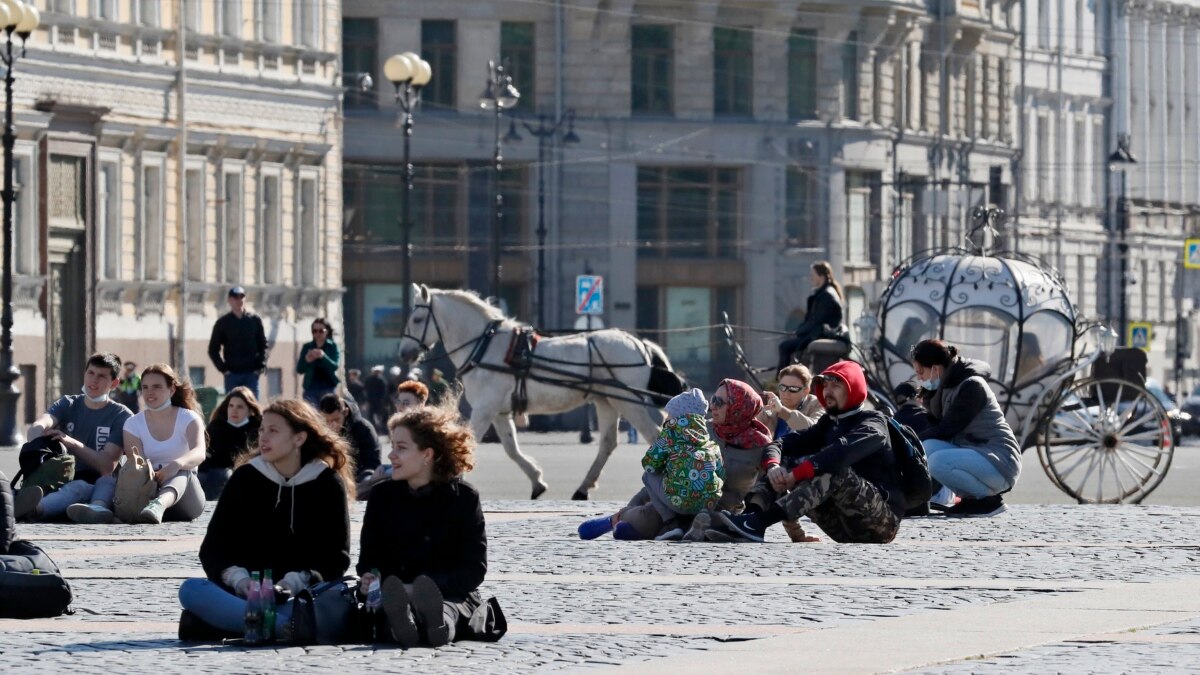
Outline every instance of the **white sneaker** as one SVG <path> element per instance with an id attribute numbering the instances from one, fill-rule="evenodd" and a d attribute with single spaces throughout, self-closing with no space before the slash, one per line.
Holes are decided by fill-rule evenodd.
<path id="1" fill-rule="evenodd" d="M 70 520 L 77 523 L 86 524 L 107 524 L 112 522 L 114 518 L 113 512 L 109 509 L 97 504 L 84 504 L 80 503 L 70 505 L 67 510 L 67 515 Z"/>
<path id="2" fill-rule="evenodd" d="M 930 499 L 931 506 L 934 505 L 941 506 L 943 510 L 955 505 L 955 495 L 951 489 L 943 485 Z"/>

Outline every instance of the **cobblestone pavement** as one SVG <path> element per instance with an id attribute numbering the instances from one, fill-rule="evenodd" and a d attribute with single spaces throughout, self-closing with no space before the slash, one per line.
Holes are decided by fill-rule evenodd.
<path id="1" fill-rule="evenodd" d="M 97 671 L 119 667 L 123 673 L 316 671 L 324 669 L 441 672 L 471 666 L 482 672 L 541 672 L 660 662 L 701 651 L 714 653 L 746 639 L 775 638 L 943 612 L 975 611 L 1046 596 L 1064 596 L 1128 583 L 1195 578 L 1200 560 L 1200 508 L 1172 507 L 1013 506 L 1008 514 L 993 519 L 951 520 L 937 517 L 905 521 L 897 541 L 887 546 L 787 543 L 777 527 L 763 546 L 578 540 L 574 529 L 584 518 L 616 509 L 617 503 L 537 502 L 488 502 L 489 574 L 484 591 L 499 598 L 511 623 L 509 635 L 496 644 L 459 643 L 440 650 L 396 650 L 357 645 L 335 647 L 243 649 L 213 645 L 184 645 L 174 639 L 179 581 L 201 574 L 196 555 L 207 520 L 158 526 L 23 525 L 19 533 L 43 546 L 63 566 L 76 594 L 74 616 L 28 622 L 0 621 L 0 668 L 4 673 Z M 1001 655 L 962 654 L 957 661 L 919 668 L 917 672 L 1071 671 L 1120 672 L 1138 669 L 1193 671 L 1200 660 L 1200 611 L 1183 623 L 1171 614 L 1159 625 L 1030 647 Z M 355 529 L 361 524 L 361 505 L 352 517 Z"/>

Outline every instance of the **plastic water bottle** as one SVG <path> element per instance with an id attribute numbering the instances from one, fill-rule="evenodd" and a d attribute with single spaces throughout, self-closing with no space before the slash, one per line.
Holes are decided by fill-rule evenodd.
<path id="1" fill-rule="evenodd" d="M 272 642 L 275 634 L 276 616 L 276 611 L 274 585 L 271 569 L 265 569 L 260 591 L 262 612 L 262 627 L 263 641 Z"/>
<path id="2" fill-rule="evenodd" d="M 376 568 L 371 570 L 373 579 L 368 588 L 368 592 L 365 607 L 369 617 L 371 628 L 371 640 L 376 642 L 378 637 L 379 613 L 382 607 L 382 596 L 380 575 L 379 570 Z"/>
<path id="3" fill-rule="evenodd" d="M 257 645 L 263 642 L 263 618 L 259 574 L 255 571 L 251 576 L 251 580 L 246 602 L 245 619 L 245 629 L 244 640 L 247 645 Z"/>

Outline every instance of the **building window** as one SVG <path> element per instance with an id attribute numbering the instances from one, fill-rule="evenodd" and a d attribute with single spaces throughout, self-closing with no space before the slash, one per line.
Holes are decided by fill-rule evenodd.
<path id="1" fill-rule="evenodd" d="M 748 29 L 716 27 L 713 31 L 714 53 L 713 57 L 714 69 L 714 116 L 748 116 L 752 114 L 753 106 L 752 80 L 753 64 L 753 43 L 752 32 Z"/>
<path id="2" fill-rule="evenodd" d="M 15 155 L 13 170 L 15 195 L 13 240 L 14 252 L 13 262 L 15 273 L 23 275 L 37 275 L 38 229 L 35 218 L 37 199 L 37 191 L 34 183 L 33 162 L 32 155 Z"/>
<path id="3" fill-rule="evenodd" d="M 516 165 L 505 165 L 500 177 L 500 191 L 503 197 L 503 224 L 501 234 L 502 246 L 520 245 L 525 243 L 526 222 L 528 211 L 526 201 L 526 196 L 529 192 L 526 182 L 526 170 L 524 166 Z"/>
<path id="4" fill-rule="evenodd" d="M 255 15 L 256 39 L 261 41 L 276 42 L 280 41 L 281 23 L 280 0 L 255 0 Z"/>
<path id="5" fill-rule="evenodd" d="M 188 248 L 191 255 L 186 256 L 187 278 L 191 281 L 203 281 L 205 276 L 206 249 L 205 230 L 206 185 L 204 168 L 187 168 L 185 191 L 185 213 Z"/>
<path id="6" fill-rule="evenodd" d="M 302 176 L 299 181 L 297 201 L 296 227 L 297 231 L 296 268 L 295 278 L 299 280 L 301 286 L 310 287 L 319 285 L 319 270 L 320 262 L 318 257 L 319 243 L 319 208 L 317 200 L 317 180 L 315 176 Z"/>
<path id="7" fill-rule="evenodd" d="M 789 37 L 788 44 L 788 113 L 790 119 L 816 119 L 817 112 L 817 31 L 794 29 Z"/>
<path id="8" fill-rule="evenodd" d="M 218 24 L 221 28 L 221 33 L 226 36 L 231 37 L 240 38 L 242 34 L 241 27 L 241 0 L 219 0 L 216 6 L 220 12 L 220 18 Z"/>
<path id="9" fill-rule="evenodd" d="M 859 115 L 859 88 L 858 39 L 857 31 L 851 31 L 842 47 L 842 83 L 841 112 L 844 119 L 857 120 Z"/>
<path id="10" fill-rule="evenodd" d="M 786 188 L 785 238 L 789 246 L 808 247 L 817 247 L 821 245 L 819 229 L 815 226 L 819 194 L 816 183 L 816 171 L 808 168 L 789 167 L 787 171 Z"/>
<path id="11" fill-rule="evenodd" d="M 1094 197 L 1093 203 L 1097 206 L 1104 206 L 1101 200 L 1105 194 L 1105 184 L 1108 174 L 1106 162 L 1107 155 L 1106 138 L 1104 131 L 1104 123 L 1103 116 L 1097 115 L 1092 121 L 1092 186 Z"/>
<path id="12" fill-rule="evenodd" d="M 976 74 L 975 63 L 972 59 L 963 63 L 960 75 L 962 104 L 962 108 L 964 117 L 962 130 L 967 136 L 972 137 L 978 133 L 976 98 Z"/>
<path id="13" fill-rule="evenodd" d="M 531 111 L 536 109 L 535 30 L 535 24 L 531 22 L 501 22 L 501 61 L 506 67 L 513 80 L 514 85 L 520 93 L 517 109 Z"/>
<path id="14" fill-rule="evenodd" d="M 243 210 L 244 183 L 241 170 L 225 172 L 222 183 L 223 197 L 221 242 L 217 248 L 218 258 L 218 265 L 223 265 L 222 276 L 226 283 L 242 283 L 244 253 L 243 230 L 244 215 Z"/>
<path id="15" fill-rule="evenodd" d="M 92 13 L 95 18 L 111 21 L 118 21 L 118 8 L 116 0 L 93 0 L 92 5 Z"/>
<path id="16" fill-rule="evenodd" d="M 413 198 L 413 244 L 433 253 L 448 253 L 464 238 L 465 226 L 461 201 L 466 178 L 465 168 L 458 166 L 427 165 L 415 167 Z M 505 212 L 511 216 L 512 212 L 506 193 Z"/>
<path id="17" fill-rule="evenodd" d="M 202 29 L 202 10 L 203 4 L 202 0 L 184 0 L 185 26 L 189 31 L 198 32 Z"/>
<path id="18" fill-rule="evenodd" d="M 983 138 L 991 138 L 991 117 L 992 93 L 990 89 L 991 75 L 991 61 L 990 57 L 984 56 L 981 62 L 982 71 L 981 74 L 981 85 L 980 89 L 981 95 L 979 136 Z"/>
<path id="19" fill-rule="evenodd" d="M 1080 116 L 1075 123 L 1075 137 L 1072 146 L 1077 160 L 1074 164 L 1075 170 L 1075 204 L 1082 206 L 1089 206 L 1093 202 L 1089 193 L 1090 185 L 1090 173 L 1092 166 L 1087 157 L 1091 146 L 1087 141 L 1087 123 L 1086 116 Z"/>
<path id="20" fill-rule="evenodd" d="M 736 258 L 739 254 L 740 175 L 738 169 L 709 167 L 705 168 L 639 167 L 637 191 L 639 257 L 695 258 Z"/>
<path id="21" fill-rule="evenodd" d="M 422 58 L 430 64 L 433 72 L 437 74 L 423 90 L 422 96 L 424 105 L 434 109 L 451 110 L 456 109 L 457 60 L 456 25 L 454 21 L 446 20 L 423 20 L 421 24 Z"/>
<path id="22" fill-rule="evenodd" d="M 378 20 L 373 18 L 344 18 L 343 23 L 343 80 L 352 82 L 357 74 L 368 73 L 375 79 L 378 59 Z M 365 92 L 361 91 L 359 87 L 347 87 L 344 100 L 346 107 L 359 107 L 373 105 L 376 100 L 374 90 Z M 436 82 L 441 78 L 434 78 L 431 82 Z"/>
<path id="23" fill-rule="evenodd" d="M 631 29 L 631 109 L 633 113 L 669 115 L 673 113 L 673 27 L 662 25 L 633 25 Z"/>
<path id="24" fill-rule="evenodd" d="M 868 264 L 879 265 L 882 260 L 880 206 L 880 174 L 873 172 L 853 172 L 847 171 L 846 179 L 846 261 L 852 264 Z"/>
<path id="25" fill-rule="evenodd" d="M 276 175 L 264 175 L 261 184 L 258 240 L 260 249 L 259 261 L 261 266 L 261 272 L 258 276 L 265 284 L 279 284 L 281 280 L 281 242 L 282 238 L 281 225 L 280 177 Z"/>
<path id="26" fill-rule="evenodd" d="M 297 11 L 297 21 L 298 31 L 294 38 L 297 43 L 312 48 L 320 48 L 320 28 L 321 0 L 298 0 Z"/>
<path id="27" fill-rule="evenodd" d="M 1009 79 L 1007 61 L 1002 60 L 998 62 L 998 87 L 996 88 L 998 101 L 997 105 L 998 119 L 997 138 L 1007 141 L 1009 137 L 1009 91 L 1008 93 Z"/>
<path id="28" fill-rule="evenodd" d="M 163 259 L 165 251 L 164 242 L 165 237 L 163 167 L 159 164 L 143 164 L 141 174 L 141 191 L 142 201 L 140 210 L 141 224 L 139 231 L 141 238 L 140 254 L 142 259 L 141 276 L 142 280 L 160 280 L 164 278 Z"/>
<path id="29" fill-rule="evenodd" d="M 1052 200 L 1053 190 L 1051 171 L 1051 163 L 1053 159 L 1051 152 L 1050 117 L 1046 115 L 1037 115 L 1037 155 L 1036 160 L 1038 178 L 1037 183 L 1037 201 L 1045 203 Z"/>
<path id="30" fill-rule="evenodd" d="M 1037 47 L 1044 49 L 1049 48 L 1050 43 L 1051 25 L 1050 13 L 1052 0 L 1033 0 L 1037 5 L 1036 14 L 1038 18 Z"/>
<path id="31" fill-rule="evenodd" d="M 118 161 L 101 161 L 99 168 L 99 175 L 97 183 L 96 217 L 102 239 L 101 248 L 101 270 L 104 279 L 119 279 L 121 270 L 122 234 L 120 211 L 120 165 Z"/>
<path id="32" fill-rule="evenodd" d="M 159 0 L 138 0 L 138 23 L 145 26 L 156 27 L 160 25 L 160 5 Z"/>
<path id="33" fill-rule="evenodd" d="M 1086 27 L 1086 13 L 1085 0 L 1075 0 L 1075 51 L 1078 53 L 1083 53 L 1086 45 L 1088 34 Z"/>
<path id="34" fill-rule="evenodd" d="M 69 15 L 74 15 L 75 11 L 75 0 L 50 0 L 50 6 L 54 12 Z"/>

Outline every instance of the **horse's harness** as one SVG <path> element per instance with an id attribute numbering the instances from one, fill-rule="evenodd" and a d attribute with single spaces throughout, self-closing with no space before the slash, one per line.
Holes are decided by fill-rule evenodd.
<path id="1" fill-rule="evenodd" d="M 466 349 L 471 349 L 463 365 L 456 369 L 459 378 L 476 368 L 512 375 L 517 380 L 512 396 L 512 407 L 515 414 L 523 413 L 528 407 L 527 382 L 531 378 L 536 381 L 592 393 L 595 385 L 604 385 L 633 393 L 637 398 L 605 393 L 606 397 L 644 405 L 663 399 L 662 394 L 629 386 L 613 377 L 606 380 L 598 380 L 593 377 L 593 370 L 596 359 L 611 376 L 614 368 L 653 367 L 651 360 L 645 356 L 641 363 L 609 364 L 596 346 L 591 336 L 587 337 L 588 363 L 578 363 L 535 354 L 536 347 L 541 337 L 532 326 L 524 325 L 515 326 L 502 364 L 485 363 L 483 359 L 503 321 L 492 319 L 480 335 L 446 352 L 447 358 Z M 431 302 L 413 305 L 413 310 L 425 308 L 428 316 L 419 339 L 408 331 L 408 321 L 405 326 L 405 337 L 415 340 L 425 353 L 429 326 L 433 324 L 439 341 L 445 341 Z M 557 366 L 587 366 L 586 378 Z M 549 375 L 533 372 L 537 370 L 546 371 Z M 650 352 L 643 339 L 643 348 Z"/>

